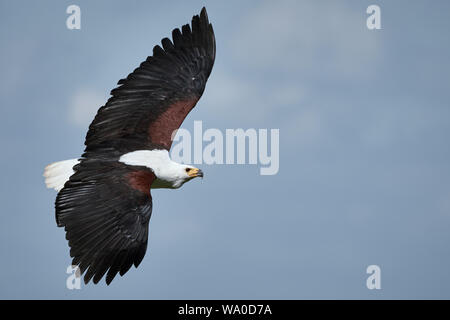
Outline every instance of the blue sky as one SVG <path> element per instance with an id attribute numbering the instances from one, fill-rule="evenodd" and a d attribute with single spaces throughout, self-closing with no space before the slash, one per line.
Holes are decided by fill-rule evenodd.
<path id="1" fill-rule="evenodd" d="M 0 245 L 0 298 L 111 299 L 283 298 L 288 299 L 319 298 L 331 299 L 450 298 L 450 146 L 450 78 L 449 1 L 266 1 L 188 1 L 1 1 L 0 6 L 0 109 L 2 158 Z M 138 269 L 131 269 L 124 277 L 115 279 L 108 288 L 105 284 L 82 286 L 81 290 L 66 289 L 66 268 L 71 262 L 63 230 L 55 226 L 53 205 L 56 193 L 45 188 L 41 172 L 49 162 L 78 157 L 82 152 L 85 133 L 93 115 L 119 80 L 132 71 L 172 29 L 188 22 L 205 4 L 216 33 L 218 57 L 203 97 L 182 126 L 192 130 L 193 120 L 202 120 L 204 128 L 280 128 L 280 172 L 273 176 L 260 176 L 257 165 L 201 165 L 206 179 L 194 181 L 180 189 L 152 191 L 154 203 L 148 253 Z M 366 7 L 377 3 L 381 8 L 382 30 L 366 29 Z M 82 14 L 81 30 L 66 29 L 66 8 L 71 4 L 79 4 Z M 366 267 L 373 264 L 381 266 L 382 290 L 366 289 Z"/>

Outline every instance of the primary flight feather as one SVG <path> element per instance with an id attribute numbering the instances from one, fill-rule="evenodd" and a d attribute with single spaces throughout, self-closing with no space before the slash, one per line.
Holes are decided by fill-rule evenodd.
<path id="1" fill-rule="evenodd" d="M 178 188 L 191 179 L 204 176 L 198 168 L 173 162 L 169 156 L 174 131 L 179 128 L 185 118 L 201 97 L 215 60 L 215 36 L 204 7 L 200 14 L 193 16 L 191 26 L 187 24 L 180 29 L 173 29 L 171 41 L 168 37 L 161 40 L 162 47 L 158 45 L 153 48 L 153 55 L 149 57 L 125 79 L 120 80 L 117 87 L 111 91 L 111 96 L 105 105 L 100 108 L 89 127 L 85 142 L 85 150 L 80 158 L 57 162 L 46 166 L 44 174 L 47 187 L 56 189 L 58 193 L 55 204 L 57 226 L 65 228 L 73 265 L 78 265 L 86 283 L 92 280 L 96 284 L 104 275 L 108 285 L 117 274 L 124 275 L 134 263 L 137 268 L 146 253 L 148 236 L 148 226 L 152 211 L 152 198 L 149 189 L 162 188 Z"/>

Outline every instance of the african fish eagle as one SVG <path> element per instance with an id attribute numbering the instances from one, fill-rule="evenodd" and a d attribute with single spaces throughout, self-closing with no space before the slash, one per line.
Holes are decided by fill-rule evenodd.
<path id="1" fill-rule="evenodd" d="M 200 14 L 193 17 L 192 22 L 172 31 L 172 41 L 168 38 L 161 39 L 162 47 L 156 44 L 151 55 L 125 79 L 120 80 L 117 87 L 111 91 L 111 97 L 98 111 L 87 132 L 84 152 L 80 158 L 57 162 L 47 166 L 44 173 L 46 185 L 59 191 L 55 203 L 56 222 L 58 227 L 64 227 L 70 248 L 70 255 L 73 259 L 72 264 L 78 266 L 86 284 L 92 279 L 95 284 L 105 275 L 108 286 L 118 272 L 122 277 L 134 263 L 137 268 L 146 253 L 148 237 L 148 226 L 152 211 L 152 198 L 149 189 L 160 188 L 176 189 L 194 177 L 204 177 L 201 169 L 171 161 L 169 154 L 174 133 L 201 97 L 215 60 L 215 36 L 204 7 Z"/>

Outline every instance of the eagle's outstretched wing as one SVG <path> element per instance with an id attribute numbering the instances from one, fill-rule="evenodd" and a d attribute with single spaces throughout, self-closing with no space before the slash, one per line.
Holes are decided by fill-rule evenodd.
<path id="1" fill-rule="evenodd" d="M 93 282 L 97 283 L 107 272 L 106 283 L 110 283 L 118 272 L 122 275 L 127 272 L 133 264 L 137 267 L 144 257 L 147 248 L 148 232 L 148 226 L 152 210 L 152 199 L 150 193 L 150 187 L 155 178 L 153 172 L 145 167 L 128 166 L 118 162 L 92 160 L 86 159 L 74 167 L 75 172 L 65 186 L 58 194 L 55 205 L 56 209 L 56 220 L 59 227 L 64 227 L 70 248 L 70 254 L 73 259 L 72 265 L 79 265 L 81 275 L 87 270 L 84 279 L 87 284 L 93 276 Z"/>
<path id="2" fill-rule="evenodd" d="M 86 147 L 84 157 L 90 157 L 106 151 L 113 151 L 119 154 L 140 149 L 170 149 L 172 133 L 180 126 L 184 119 L 200 98 L 203 92 L 215 60 L 215 39 L 212 25 L 209 23 L 205 7 L 200 14 L 192 17 L 192 29 L 188 24 L 183 26 L 181 30 L 175 28 L 172 33 L 173 42 L 167 38 L 162 39 L 162 47 L 157 45 L 153 50 L 153 56 L 149 57 L 125 79 L 118 82 L 120 86 L 111 91 L 112 97 L 107 101 L 106 105 L 100 108 L 88 131 L 85 143 Z"/>
<path id="3" fill-rule="evenodd" d="M 127 165 L 116 160 L 122 155 L 136 150 L 149 149 L 170 149 L 172 134 L 181 124 L 186 116 L 200 98 L 212 69 L 215 57 L 215 40 L 212 27 L 208 20 L 205 8 L 200 13 L 192 18 L 192 28 L 188 25 L 182 26 L 182 31 L 175 29 L 172 34 L 173 42 L 167 38 L 162 40 L 162 47 L 158 46 L 154 47 L 153 54 L 126 78 L 119 81 L 119 86 L 111 92 L 112 96 L 104 106 L 100 108 L 87 133 L 85 144 L 85 152 L 77 165 L 72 168 L 74 172 L 59 193 L 56 200 L 56 218 L 58 226 L 65 228 L 74 265 L 79 265 L 82 273 L 86 272 L 84 279 L 87 284 L 92 278 L 95 284 L 107 273 L 106 280 L 108 285 L 119 271 L 122 276 L 133 265 L 138 266 L 146 252 L 148 236 L 148 225 L 152 210 L 152 202 L 150 188 L 155 176 L 152 170 L 146 167 Z"/>

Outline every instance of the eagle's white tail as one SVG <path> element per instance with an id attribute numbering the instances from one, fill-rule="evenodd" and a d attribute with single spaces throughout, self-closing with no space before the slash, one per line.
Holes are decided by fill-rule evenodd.
<path id="1" fill-rule="evenodd" d="M 45 181 L 47 188 L 52 188 L 59 192 L 64 186 L 65 182 L 69 180 L 70 177 L 74 172 L 72 167 L 79 163 L 79 159 L 69 159 L 71 160 L 66 160 L 52 163 L 46 166 L 44 172 L 43 176 L 45 177 Z"/>

